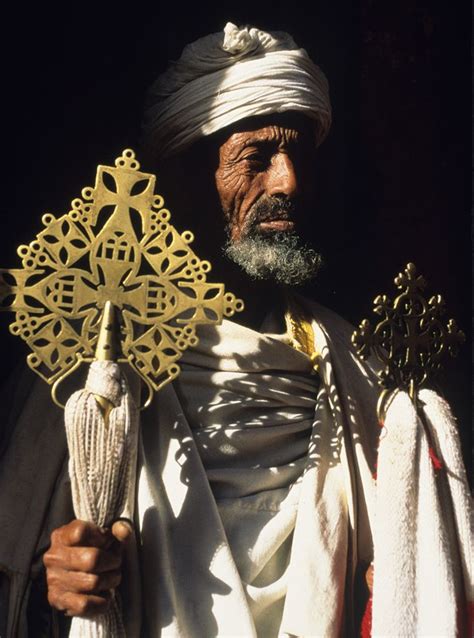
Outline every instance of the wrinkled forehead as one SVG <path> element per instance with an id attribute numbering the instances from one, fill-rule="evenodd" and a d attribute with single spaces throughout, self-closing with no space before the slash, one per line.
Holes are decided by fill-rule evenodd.
<path id="1" fill-rule="evenodd" d="M 283 113 L 249 118 L 240 121 L 228 127 L 214 136 L 212 146 L 221 154 L 251 145 L 287 145 L 298 146 L 306 151 L 315 151 L 317 146 L 314 133 L 314 121 L 303 115 L 296 113 Z"/>
<path id="2" fill-rule="evenodd" d="M 263 116 L 255 116 L 240 120 L 213 134 L 203 137 L 186 149 L 172 158 L 166 158 L 164 164 L 158 163 L 155 167 L 157 171 L 162 172 L 165 165 L 168 172 L 179 174 L 187 173 L 189 180 L 191 175 L 203 181 L 208 177 L 213 179 L 214 172 L 219 164 L 223 147 L 234 139 L 246 139 L 246 141 L 251 137 L 261 138 L 266 136 L 266 129 L 279 127 L 297 132 L 297 142 L 302 152 L 312 156 L 316 152 L 317 144 L 314 133 L 317 123 L 311 118 L 296 112 L 287 112 L 285 113 L 276 113 Z"/>
<path id="3" fill-rule="evenodd" d="M 312 144 L 316 147 L 316 143 L 314 135 L 315 128 L 317 124 L 314 120 L 300 113 L 294 112 L 288 112 L 284 113 L 276 113 L 263 116 L 256 116 L 243 119 L 227 127 L 215 135 L 216 140 L 220 145 L 231 137 L 243 133 L 255 133 L 257 137 L 265 130 L 276 128 L 297 131 L 302 138 L 310 140 Z"/>

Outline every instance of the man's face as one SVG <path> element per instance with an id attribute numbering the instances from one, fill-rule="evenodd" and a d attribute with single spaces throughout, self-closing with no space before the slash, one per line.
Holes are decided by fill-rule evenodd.
<path id="1" fill-rule="evenodd" d="M 276 231 L 286 231 L 293 230 L 302 212 L 298 207 L 308 205 L 312 181 L 310 174 L 314 158 L 314 135 L 302 121 L 301 126 L 277 124 L 235 132 L 219 147 L 219 164 L 215 174 L 216 186 L 228 227 L 229 240 L 233 241 L 242 239 L 252 230 L 262 233 Z M 273 202 L 268 211 L 264 212 L 266 202 Z M 282 205 L 279 211 L 278 202 Z"/>
<path id="2" fill-rule="evenodd" d="M 311 204 L 315 148 L 314 133 L 306 118 L 275 116 L 273 121 L 257 124 L 243 124 L 222 143 L 219 149 L 219 163 L 215 175 L 216 186 L 227 225 L 228 243 L 226 253 L 254 278 L 274 279 L 283 283 L 299 283 L 314 276 L 321 258 L 302 243 L 298 232 L 300 219 L 311 211 Z"/>

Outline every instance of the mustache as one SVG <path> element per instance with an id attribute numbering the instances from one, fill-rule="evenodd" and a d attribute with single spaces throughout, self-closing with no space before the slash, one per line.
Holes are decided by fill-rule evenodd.
<path id="1" fill-rule="evenodd" d="M 248 212 L 245 222 L 245 232 L 253 231 L 260 223 L 278 220 L 283 220 L 287 221 L 294 220 L 297 211 L 297 207 L 294 201 L 288 198 L 279 196 L 267 196 L 265 195 L 252 205 Z"/>

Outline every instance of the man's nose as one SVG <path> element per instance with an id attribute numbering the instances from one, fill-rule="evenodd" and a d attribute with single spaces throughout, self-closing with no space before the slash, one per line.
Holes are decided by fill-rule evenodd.
<path id="1" fill-rule="evenodd" d="M 297 194 L 298 188 L 298 181 L 294 165 L 290 157 L 284 153 L 278 153 L 272 157 L 271 163 L 267 170 L 266 189 L 267 196 L 285 195 L 291 198 Z"/>

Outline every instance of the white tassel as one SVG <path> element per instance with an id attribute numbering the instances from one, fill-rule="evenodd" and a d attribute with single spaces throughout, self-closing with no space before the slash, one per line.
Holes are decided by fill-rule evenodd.
<path id="1" fill-rule="evenodd" d="M 472 559 L 469 523 L 469 500 L 467 483 L 459 448 L 458 436 L 453 417 L 435 393 L 424 390 L 420 395 L 425 417 L 424 427 L 407 393 L 399 392 L 389 407 L 380 441 L 377 470 L 377 499 L 375 523 L 373 528 L 374 548 L 374 583 L 372 615 L 372 636 L 440 636 L 454 638 L 458 635 L 471 567 L 466 564 Z M 437 476 L 429 449 L 431 439 L 436 443 L 436 451 L 443 465 Z M 465 574 L 466 588 L 463 582 L 463 566 Z"/>
<path id="2" fill-rule="evenodd" d="M 131 507 L 127 502 L 129 494 L 133 494 L 133 487 L 135 479 L 138 425 L 138 417 L 136 408 L 118 364 L 112 361 L 96 361 L 91 364 L 85 389 L 74 393 L 66 404 L 65 421 L 70 460 L 69 465 L 73 504 L 76 517 L 103 527 L 110 527 L 113 521 L 122 514 L 126 506 Z M 107 613 L 92 619 L 74 617 L 71 625 L 70 636 L 80 638 L 119 638 L 125 635 L 118 596 L 115 595 Z M 113 407 L 104 421 L 104 412 L 98 403 L 95 395 L 99 395 L 112 403 Z"/>

